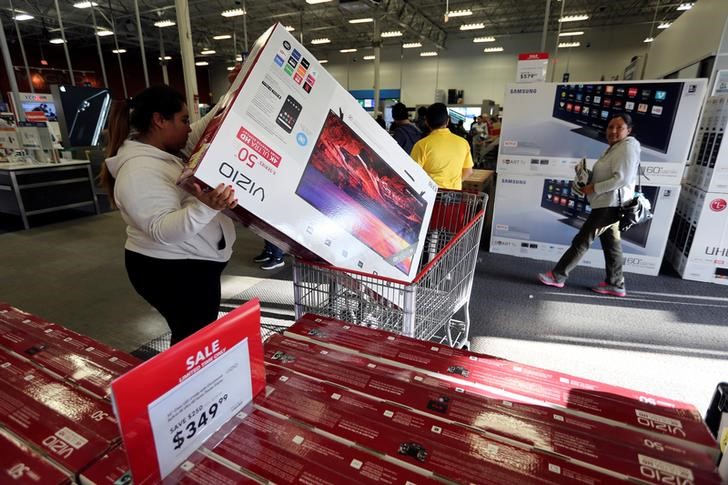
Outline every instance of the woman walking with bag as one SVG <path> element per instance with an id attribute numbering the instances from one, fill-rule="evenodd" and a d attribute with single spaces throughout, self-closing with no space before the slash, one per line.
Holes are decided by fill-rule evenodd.
<path id="1" fill-rule="evenodd" d="M 562 288 L 571 271 L 575 268 L 595 239 L 599 237 L 605 257 L 606 280 L 591 289 L 597 293 L 621 297 L 626 296 L 623 272 L 623 259 L 619 223 L 621 202 L 632 200 L 640 159 L 640 144 L 631 134 L 633 123 L 631 117 L 624 112 L 613 116 L 608 125 L 606 134 L 609 147 L 593 167 L 590 183 L 581 190 L 588 198 L 592 211 L 569 247 L 551 271 L 538 275 L 539 281 L 546 285 Z"/>

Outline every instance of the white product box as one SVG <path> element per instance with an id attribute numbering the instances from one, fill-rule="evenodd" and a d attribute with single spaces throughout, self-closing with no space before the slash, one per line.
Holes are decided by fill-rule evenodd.
<path id="1" fill-rule="evenodd" d="M 491 239 L 491 252 L 556 262 L 569 246 L 590 211 L 584 199 L 575 196 L 571 190 L 571 179 L 539 175 L 498 174 Z M 636 226 L 622 234 L 622 246 L 625 259 L 624 271 L 650 275 L 658 274 L 664 254 L 668 233 L 680 192 L 680 186 L 652 186 L 642 185 L 643 192 L 652 203 L 654 216 L 650 222 Z M 579 264 L 586 266 L 604 268 L 604 258 L 598 238 Z"/>
<path id="2" fill-rule="evenodd" d="M 689 186 L 683 189 L 670 233 L 670 241 L 668 259 L 682 277 L 686 279 L 728 285 L 728 195 L 720 193 L 711 193 Z"/>
<path id="3" fill-rule="evenodd" d="M 688 171 L 687 180 L 689 184 L 707 192 L 713 192 L 728 193 L 728 148 L 722 142 L 728 122 L 728 96 L 712 96 L 706 102 L 691 155 L 691 164 Z"/>
<path id="4" fill-rule="evenodd" d="M 416 274 L 437 189 L 436 184 L 320 65 L 311 53 L 291 36 L 282 25 L 278 24 L 260 37 L 222 105 L 224 109 L 209 125 L 193 156 L 194 178 L 212 188 L 222 183 L 234 185 L 239 203 L 234 215 L 257 233 L 288 251 L 307 258 L 320 258 L 335 266 L 410 282 Z"/>
<path id="5" fill-rule="evenodd" d="M 629 113 L 634 121 L 633 134 L 642 145 L 641 166 L 650 184 L 660 186 L 680 184 L 706 89 L 705 79 L 682 80 L 600 82 L 581 84 L 564 84 L 548 83 L 528 85 L 511 84 L 506 89 L 503 120 L 498 159 L 498 174 L 509 173 L 573 177 L 575 163 L 582 158 L 593 161 L 599 158 L 607 148 L 605 132 L 608 121 L 616 113 Z"/>

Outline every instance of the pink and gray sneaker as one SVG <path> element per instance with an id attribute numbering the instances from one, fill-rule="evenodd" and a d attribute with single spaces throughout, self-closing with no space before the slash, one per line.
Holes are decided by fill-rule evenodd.
<path id="1" fill-rule="evenodd" d="M 545 273 L 539 273 L 538 278 L 541 283 L 545 285 L 552 286 L 558 288 L 563 288 L 566 283 L 557 281 L 555 277 L 551 271 Z"/>
<path id="2" fill-rule="evenodd" d="M 601 282 L 596 287 L 592 287 L 591 290 L 595 292 L 600 294 L 613 296 L 618 297 L 626 297 L 626 292 L 625 288 L 612 285 L 605 282 Z"/>

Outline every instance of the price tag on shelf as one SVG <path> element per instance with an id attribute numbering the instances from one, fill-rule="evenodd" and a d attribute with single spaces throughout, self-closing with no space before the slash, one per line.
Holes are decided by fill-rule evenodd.
<path id="1" fill-rule="evenodd" d="M 158 482 L 177 468 L 210 436 L 253 399 L 265 386 L 262 343 L 260 335 L 260 308 L 257 300 L 253 300 L 112 382 L 112 397 L 134 481 L 141 484 Z"/>

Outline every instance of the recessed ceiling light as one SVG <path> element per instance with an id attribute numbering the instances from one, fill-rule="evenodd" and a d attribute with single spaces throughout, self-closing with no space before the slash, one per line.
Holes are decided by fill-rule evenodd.
<path id="1" fill-rule="evenodd" d="M 387 32 L 383 32 L 379 35 L 383 38 L 399 37 L 403 35 L 401 31 L 389 31 Z"/>
<path id="2" fill-rule="evenodd" d="M 643 42 L 646 43 L 650 43 L 654 41 L 654 38 L 652 37 L 649 37 L 645 38 Z"/>
<path id="3" fill-rule="evenodd" d="M 173 58 L 170 56 L 164 56 L 164 59 L 162 57 L 158 57 L 158 58 L 161 62 L 161 60 L 170 60 Z"/>
<path id="4" fill-rule="evenodd" d="M 682 3 L 677 8 L 678 11 L 685 11 L 691 9 L 694 5 L 694 3 Z"/>
<path id="5" fill-rule="evenodd" d="M 316 38 L 318 39 L 313 39 L 309 42 L 312 44 L 326 44 L 331 42 L 329 38 Z"/>
<path id="6" fill-rule="evenodd" d="M 318 61 L 320 65 L 321 64 L 325 64 L 329 62 L 328 60 L 324 59 Z"/>
<path id="7" fill-rule="evenodd" d="M 460 30 L 466 31 L 467 30 L 476 30 L 485 28 L 483 23 L 472 23 L 470 24 L 465 24 L 460 26 Z"/>
<path id="8" fill-rule="evenodd" d="M 350 53 L 357 52 L 357 49 L 355 48 L 348 48 L 346 49 L 342 49 L 338 51 L 341 53 Z"/>
<path id="9" fill-rule="evenodd" d="M 120 48 L 121 49 L 116 49 L 112 50 L 112 53 L 116 54 L 120 54 L 128 52 L 127 51 L 126 49 Z"/>
<path id="10" fill-rule="evenodd" d="M 559 33 L 560 38 L 561 37 L 570 36 L 580 36 L 584 34 L 584 32 L 582 31 L 574 31 L 570 32 L 563 32 Z"/>
<path id="11" fill-rule="evenodd" d="M 376 58 L 376 56 L 374 55 L 366 55 L 368 56 L 363 56 L 363 60 L 375 60 Z"/>
<path id="12" fill-rule="evenodd" d="M 505 49 L 502 47 L 488 47 L 483 50 L 483 52 L 488 53 L 501 52 Z"/>
<path id="13" fill-rule="evenodd" d="M 306 3 L 309 4 L 315 4 L 326 3 L 331 1 L 333 0 L 306 0 Z"/>
<path id="14" fill-rule="evenodd" d="M 52 44 L 62 44 L 66 42 L 61 38 L 54 38 L 49 40 L 49 42 Z"/>
<path id="15" fill-rule="evenodd" d="M 92 6 L 94 7 L 99 5 L 95 2 L 88 1 L 84 1 L 82 2 L 78 2 L 73 4 L 73 7 L 81 9 L 91 8 Z"/>
<path id="16" fill-rule="evenodd" d="M 580 42 L 563 42 L 558 44 L 558 48 L 573 48 L 578 47 L 581 45 Z"/>
<path id="17" fill-rule="evenodd" d="M 216 53 L 216 51 L 211 49 L 206 49 L 201 51 L 201 55 L 211 55 Z"/>
<path id="18" fill-rule="evenodd" d="M 212 38 L 215 40 L 224 40 L 231 39 L 232 37 L 231 35 L 227 34 L 223 34 L 221 35 L 217 35 Z"/>
<path id="19" fill-rule="evenodd" d="M 411 43 L 405 43 L 401 46 L 404 48 L 418 48 L 422 46 L 422 44 L 418 42 L 415 42 Z"/>
<path id="20" fill-rule="evenodd" d="M 114 35 L 113 31 L 107 30 L 98 30 L 96 33 L 97 36 L 102 37 L 106 36 L 110 36 Z"/>
<path id="21" fill-rule="evenodd" d="M 19 21 L 23 21 L 30 20 L 34 18 L 33 16 L 27 13 L 23 12 L 18 12 L 13 18 L 14 20 Z"/>
<path id="22" fill-rule="evenodd" d="M 235 60 L 237 62 L 242 62 L 242 55 L 236 55 Z"/>
<path id="23" fill-rule="evenodd" d="M 233 66 L 229 66 L 225 69 L 228 71 L 230 71 L 234 70 L 235 67 Z"/>
<path id="24" fill-rule="evenodd" d="M 469 9 L 461 9 L 463 10 L 458 10 L 450 11 L 445 13 L 445 16 L 450 18 L 468 16 L 472 15 L 472 11 Z"/>
<path id="25" fill-rule="evenodd" d="M 490 36 L 486 36 L 484 37 L 477 37 L 473 39 L 473 42 L 476 43 L 493 42 L 495 41 L 495 37 Z"/>
<path id="26" fill-rule="evenodd" d="M 153 25 L 160 28 L 170 27 L 176 25 L 176 22 L 166 19 L 168 20 L 161 20 L 156 22 L 155 21 Z"/>
<path id="27" fill-rule="evenodd" d="M 433 51 L 427 51 L 425 52 L 421 52 L 419 55 L 423 57 L 427 57 L 436 56 L 438 55 L 437 52 Z"/>
<path id="28" fill-rule="evenodd" d="M 210 64 L 206 61 L 198 61 L 194 63 L 196 64 L 194 65 L 199 66 L 206 66 Z"/>
<path id="29" fill-rule="evenodd" d="M 663 22 L 659 24 L 657 28 L 660 29 L 666 29 L 670 27 L 671 25 L 671 23 L 669 22 Z"/>
<path id="30" fill-rule="evenodd" d="M 579 15 L 572 15 L 559 18 L 558 22 L 571 22 L 587 20 L 590 16 L 583 14 Z"/>
<path id="31" fill-rule="evenodd" d="M 235 8 L 237 9 L 231 9 L 221 12 L 222 17 L 233 17 L 246 15 L 246 13 L 244 9 L 240 8 Z"/>
<path id="32" fill-rule="evenodd" d="M 294 27 L 290 25 L 286 26 L 285 25 L 285 30 L 289 32 L 295 31 L 295 27 Z"/>
<path id="33" fill-rule="evenodd" d="M 357 19 L 350 19 L 348 22 L 352 24 L 365 23 L 369 23 L 374 21 L 374 19 L 372 18 L 359 18 Z"/>

